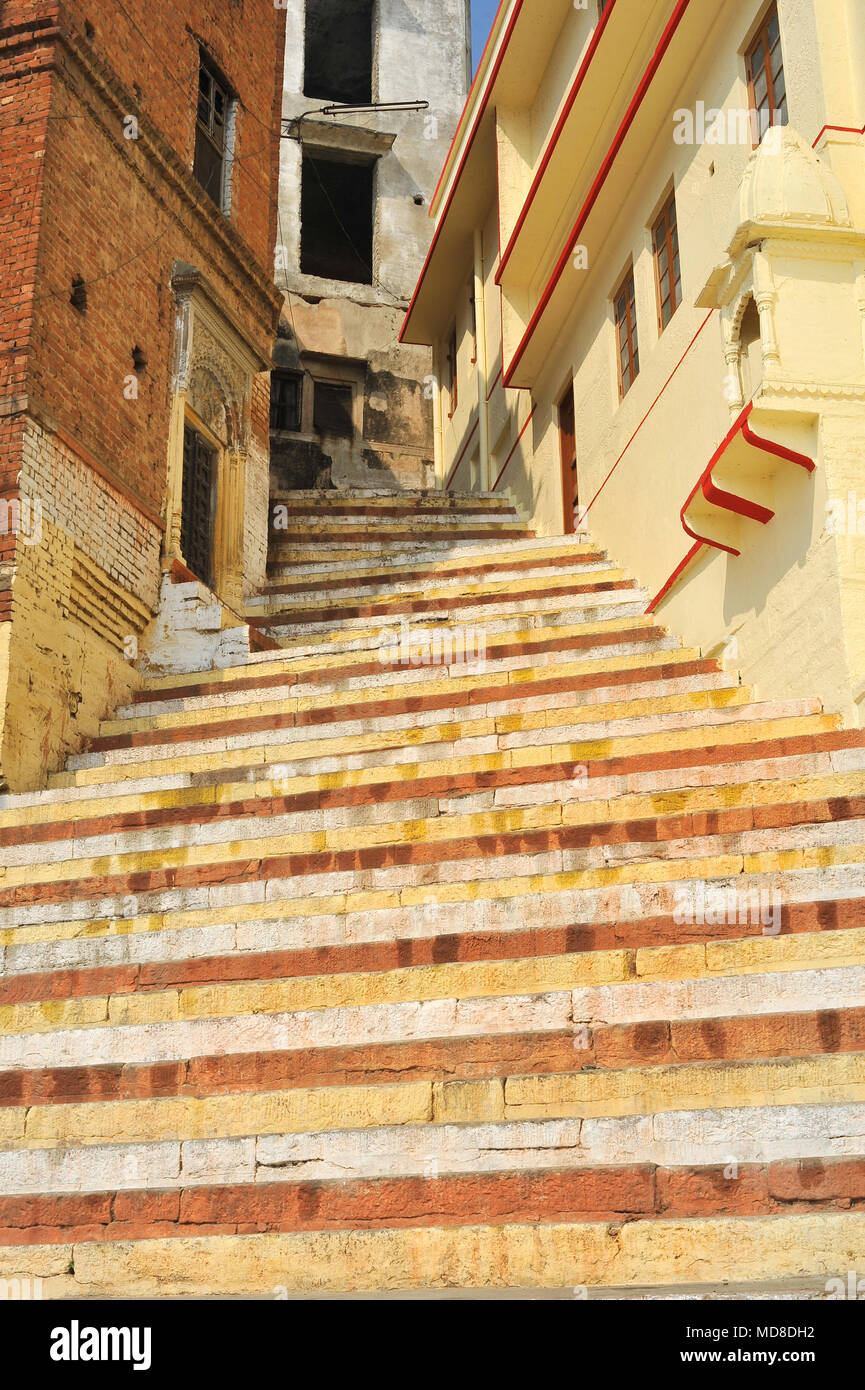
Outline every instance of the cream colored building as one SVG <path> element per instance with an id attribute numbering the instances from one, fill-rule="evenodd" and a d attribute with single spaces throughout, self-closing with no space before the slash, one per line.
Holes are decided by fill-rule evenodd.
<path id="1" fill-rule="evenodd" d="M 439 487 L 506 491 L 545 536 L 583 527 L 646 587 L 650 610 L 685 640 L 726 658 L 768 697 L 814 695 L 858 723 L 865 694 L 865 353 L 865 7 L 857 0 L 606 0 L 506 0 L 500 9 L 430 212 L 436 220 L 433 244 L 403 330 L 404 342 L 433 344 L 440 390 L 436 404 L 436 471 Z"/>

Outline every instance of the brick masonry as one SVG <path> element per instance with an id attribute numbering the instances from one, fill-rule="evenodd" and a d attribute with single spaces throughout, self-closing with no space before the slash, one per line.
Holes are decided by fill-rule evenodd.
<path id="1" fill-rule="evenodd" d="M 281 301 L 272 283 L 284 14 L 278 7 L 199 0 L 183 8 L 132 0 L 120 10 L 108 0 L 9 0 L 0 19 L 0 462 L 0 622 L 13 624 L 0 643 L 0 785 L 37 786 L 138 681 L 122 640 L 137 637 L 157 609 L 168 490 L 168 448 L 176 331 L 172 271 L 179 262 L 198 270 L 225 321 L 262 363 L 268 363 Z M 200 46 L 224 74 L 237 99 L 228 210 L 219 209 L 192 175 Z M 268 482 L 268 376 L 264 372 L 251 389 L 245 493 L 247 539 L 241 558 L 244 585 L 250 591 L 264 576 Z M 22 534 L 21 509 L 41 519 L 41 542 Z M 75 553 L 87 559 L 87 580 L 73 579 Z M 74 282 L 82 282 L 87 305 L 72 303 Z"/>

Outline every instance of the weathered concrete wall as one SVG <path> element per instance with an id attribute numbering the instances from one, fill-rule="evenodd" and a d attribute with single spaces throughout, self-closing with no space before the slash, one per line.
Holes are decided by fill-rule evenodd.
<path id="1" fill-rule="evenodd" d="M 399 346 L 398 332 L 432 236 L 428 207 L 468 90 L 467 0 L 380 0 L 373 8 L 372 100 L 383 102 L 422 100 L 429 102 L 428 112 L 368 113 L 338 117 L 308 116 L 328 100 L 304 95 L 305 0 L 290 0 L 287 11 L 283 120 L 293 123 L 282 147 L 276 278 L 287 299 L 274 361 L 278 367 L 304 371 L 314 379 L 350 379 L 356 394 L 357 427 L 353 441 L 322 439 L 313 428 L 311 392 L 305 391 L 303 429 L 290 434 L 274 433 L 271 442 L 273 488 L 333 486 L 424 487 L 433 485 L 431 354 L 427 349 Z M 371 283 L 363 284 L 322 278 L 301 272 L 301 194 L 303 153 L 321 149 L 323 143 L 353 159 L 375 157 Z"/>

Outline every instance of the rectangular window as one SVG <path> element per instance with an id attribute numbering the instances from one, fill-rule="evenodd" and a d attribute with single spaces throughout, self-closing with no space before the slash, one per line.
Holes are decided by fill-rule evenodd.
<path id="1" fill-rule="evenodd" d="M 302 166 L 301 204 L 301 269 L 303 273 L 334 280 L 363 284 L 373 284 L 373 185 L 374 169 L 372 164 L 340 161 L 318 154 L 304 156 Z"/>
<path id="2" fill-rule="evenodd" d="M 681 303 L 682 294 L 675 194 L 671 195 L 654 226 L 652 234 L 658 296 L 659 328 L 662 333 Z"/>
<path id="3" fill-rule="evenodd" d="M 446 356 L 446 386 L 449 396 L 449 413 L 451 417 L 455 414 L 458 404 L 457 348 L 457 342 L 456 325 L 451 331 L 448 341 Z"/>
<path id="4" fill-rule="evenodd" d="M 353 390 L 351 385 L 344 383 L 315 381 L 314 390 L 314 428 L 317 434 L 334 438 L 352 439 L 354 435 L 353 408 Z"/>
<path id="5" fill-rule="evenodd" d="M 328 100 L 335 103 L 366 104 L 372 102 L 373 0 L 306 0 L 304 94 L 308 97 Z"/>
<path id="6" fill-rule="evenodd" d="M 302 374 L 293 372 L 274 372 L 271 377 L 270 426 L 271 431 L 281 431 L 300 432 L 302 425 Z"/>
<path id="7" fill-rule="evenodd" d="M 624 398 L 639 373 L 639 353 L 637 335 L 634 270 L 631 266 L 614 297 L 614 307 L 617 335 L 620 398 Z"/>
<path id="8" fill-rule="evenodd" d="M 756 127 L 754 139 L 757 144 L 772 125 L 785 125 L 788 121 L 786 86 L 777 6 L 773 4 L 767 14 L 756 37 L 746 55 L 751 110 L 755 113 Z"/>
<path id="9" fill-rule="evenodd" d="M 229 125 L 232 96 L 225 81 L 202 52 L 200 59 L 193 173 L 198 181 L 220 209 L 224 211 L 226 165 Z"/>

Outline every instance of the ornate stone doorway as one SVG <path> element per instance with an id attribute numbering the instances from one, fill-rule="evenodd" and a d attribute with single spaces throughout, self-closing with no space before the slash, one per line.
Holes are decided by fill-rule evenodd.
<path id="1" fill-rule="evenodd" d="M 214 586 L 213 557 L 214 523 L 216 511 L 217 452 L 201 433 L 188 425 L 184 427 L 181 529 L 181 548 L 187 566 L 193 574 L 209 587 Z"/>

